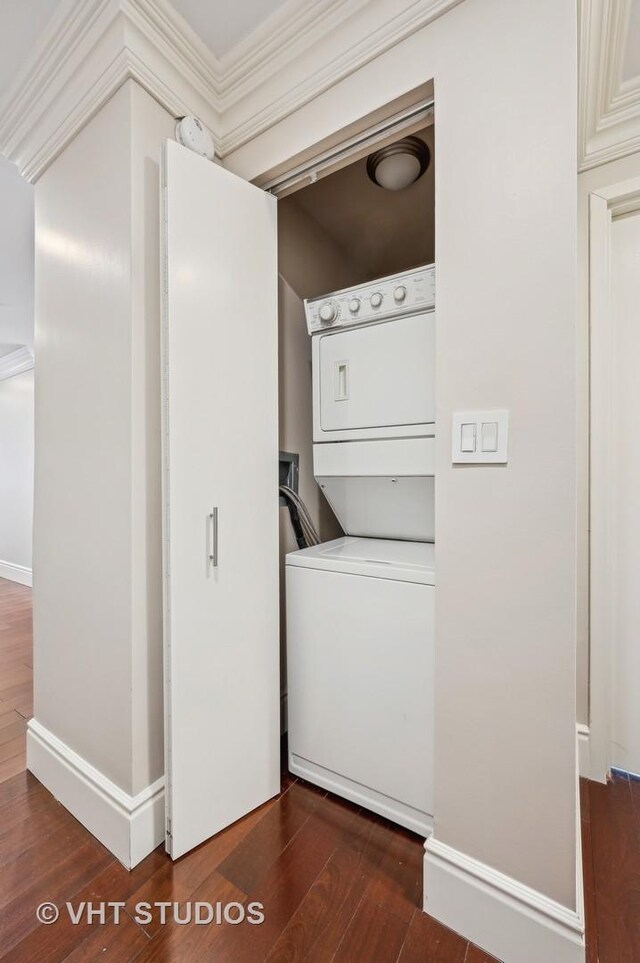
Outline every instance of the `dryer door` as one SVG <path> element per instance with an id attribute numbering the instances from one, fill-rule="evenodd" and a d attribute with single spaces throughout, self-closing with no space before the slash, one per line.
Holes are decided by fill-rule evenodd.
<path id="1" fill-rule="evenodd" d="M 377 429 L 388 430 L 405 426 L 408 433 L 416 433 L 415 427 L 435 423 L 434 362 L 435 313 L 431 312 L 319 335 L 314 356 L 316 379 L 315 440 L 350 437 L 365 437 Z"/>

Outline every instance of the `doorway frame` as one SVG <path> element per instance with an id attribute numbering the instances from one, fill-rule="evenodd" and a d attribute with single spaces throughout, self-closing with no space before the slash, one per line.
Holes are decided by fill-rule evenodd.
<path id="1" fill-rule="evenodd" d="M 640 209 L 640 177 L 635 177 L 589 193 L 589 393 L 588 397 L 589 433 L 589 713 L 590 742 L 589 779 L 606 783 L 610 773 L 611 761 L 613 639 L 615 622 L 614 588 L 615 582 L 612 536 L 614 514 L 612 425 L 613 415 L 611 400 L 613 349 L 613 321 L 611 301 L 611 230 L 614 217 Z"/>
<path id="2" fill-rule="evenodd" d="M 252 179 L 252 183 L 280 199 L 305 188 L 319 179 L 350 165 L 374 151 L 435 122 L 435 103 L 434 82 L 432 78 L 344 126 Z"/>

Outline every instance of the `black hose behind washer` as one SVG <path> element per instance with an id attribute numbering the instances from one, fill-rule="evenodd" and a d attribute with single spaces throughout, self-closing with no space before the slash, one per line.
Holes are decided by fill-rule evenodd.
<path id="1" fill-rule="evenodd" d="M 281 487 L 280 493 L 285 500 L 289 513 L 293 530 L 299 550 L 309 547 L 305 537 L 298 510 L 295 503 L 288 494 L 286 490 L 284 492 Z"/>

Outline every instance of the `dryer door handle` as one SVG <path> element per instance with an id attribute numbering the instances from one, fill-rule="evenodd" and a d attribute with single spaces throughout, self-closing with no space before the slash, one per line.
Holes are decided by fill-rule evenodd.
<path id="1" fill-rule="evenodd" d="M 345 401 L 349 399 L 349 364 L 347 360 L 335 362 L 334 387 L 334 401 Z"/>

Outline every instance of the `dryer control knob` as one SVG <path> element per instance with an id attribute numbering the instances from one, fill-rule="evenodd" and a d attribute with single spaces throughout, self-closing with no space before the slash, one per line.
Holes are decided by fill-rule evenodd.
<path id="1" fill-rule="evenodd" d="M 371 295 L 370 302 L 373 308 L 378 308 L 381 306 L 383 300 L 383 296 L 380 292 L 376 292 Z"/>
<path id="2" fill-rule="evenodd" d="M 361 303 L 359 298 L 351 298 L 348 304 L 349 311 L 353 314 L 355 314 L 359 311 Z"/>
<path id="3" fill-rule="evenodd" d="M 337 315 L 337 308 L 334 302 L 328 301 L 321 305 L 319 312 L 320 319 L 325 324 L 330 323 L 336 319 Z"/>
<path id="4" fill-rule="evenodd" d="M 407 289 L 404 285 L 400 285 L 394 289 L 393 295 L 394 299 L 397 303 L 402 303 L 406 299 L 407 293 Z"/>

